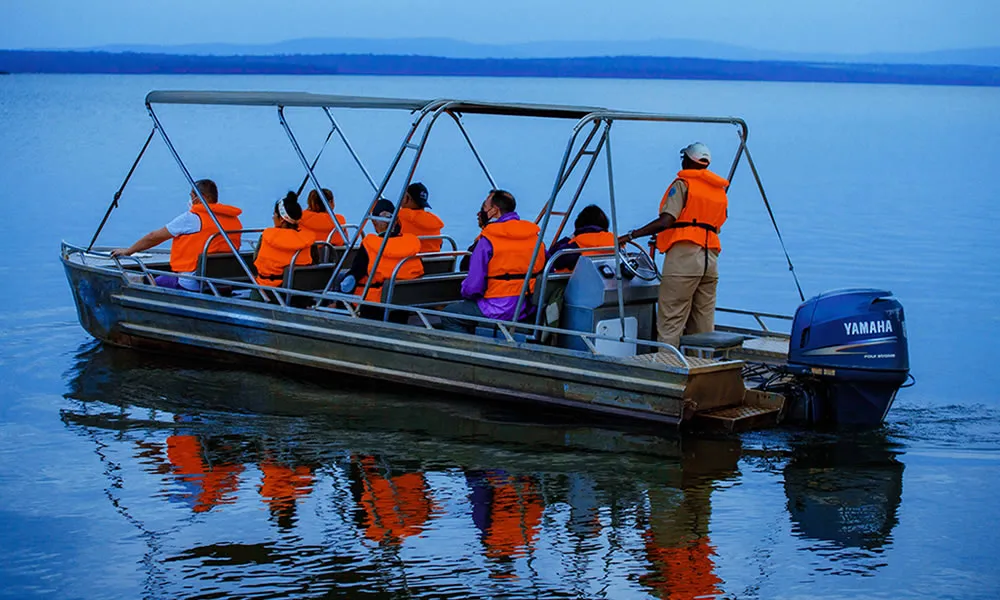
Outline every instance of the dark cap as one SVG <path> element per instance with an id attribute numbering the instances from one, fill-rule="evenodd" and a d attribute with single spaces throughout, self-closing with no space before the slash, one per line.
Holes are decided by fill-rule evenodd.
<path id="1" fill-rule="evenodd" d="M 416 204 L 422 208 L 429 208 L 430 206 L 428 202 L 429 195 L 426 186 L 419 182 L 414 182 L 409 185 L 406 190 L 407 193 Z"/>
<path id="2" fill-rule="evenodd" d="M 387 212 L 391 214 L 395 212 L 395 207 L 393 203 L 389 200 L 384 198 L 380 198 L 375 204 L 372 209 L 371 214 L 374 216 L 379 216 L 382 212 Z"/>

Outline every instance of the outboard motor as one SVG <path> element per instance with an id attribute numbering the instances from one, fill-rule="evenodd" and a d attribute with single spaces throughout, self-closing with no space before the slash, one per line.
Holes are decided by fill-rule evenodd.
<path id="1" fill-rule="evenodd" d="M 848 289 L 827 292 L 808 300 L 799 306 L 794 317 L 789 346 L 787 368 L 804 388 L 813 392 L 802 395 L 803 403 L 793 409 L 792 417 L 801 417 L 809 423 L 872 427 L 882 424 L 899 388 L 907 381 L 909 373 L 908 349 L 902 305 L 888 291 L 873 289 Z"/>

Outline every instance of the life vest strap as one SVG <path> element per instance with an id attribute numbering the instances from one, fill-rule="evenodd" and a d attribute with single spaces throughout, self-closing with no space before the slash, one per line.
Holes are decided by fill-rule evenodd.
<path id="1" fill-rule="evenodd" d="M 710 224 L 706 223 L 699 222 L 696 220 L 691 220 L 693 221 L 677 222 L 673 223 L 669 228 L 671 229 L 675 228 L 690 227 L 694 227 L 701 228 L 714 233 L 718 233 L 718 228 Z"/>
<path id="2" fill-rule="evenodd" d="M 280 281 L 284 279 L 284 275 L 266 275 L 258 273 L 257 277 L 268 280 L 276 281 Z"/>
<path id="3" fill-rule="evenodd" d="M 487 279 L 506 280 L 518 280 L 523 279 L 528 273 L 506 273 L 498 275 L 491 276 L 487 275 Z M 536 277 L 540 272 L 541 271 L 531 274 Z"/>

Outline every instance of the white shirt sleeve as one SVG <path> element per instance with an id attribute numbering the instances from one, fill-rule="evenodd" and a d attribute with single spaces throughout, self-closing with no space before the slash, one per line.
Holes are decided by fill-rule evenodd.
<path id="1" fill-rule="evenodd" d="M 197 215 L 189 211 L 186 211 L 169 222 L 165 226 L 171 236 L 176 237 L 180 235 L 196 233 L 201 229 L 201 221 Z"/>

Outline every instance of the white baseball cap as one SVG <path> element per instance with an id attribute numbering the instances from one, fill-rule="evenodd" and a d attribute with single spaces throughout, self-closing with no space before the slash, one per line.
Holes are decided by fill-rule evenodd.
<path id="1" fill-rule="evenodd" d="M 696 142 L 687 146 L 681 150 L 681 154 L 686 156 L 692 160 L 706 165 L 710 164 L 711 156 L 709 148 L 704 144 L 700 142 Z"/>

